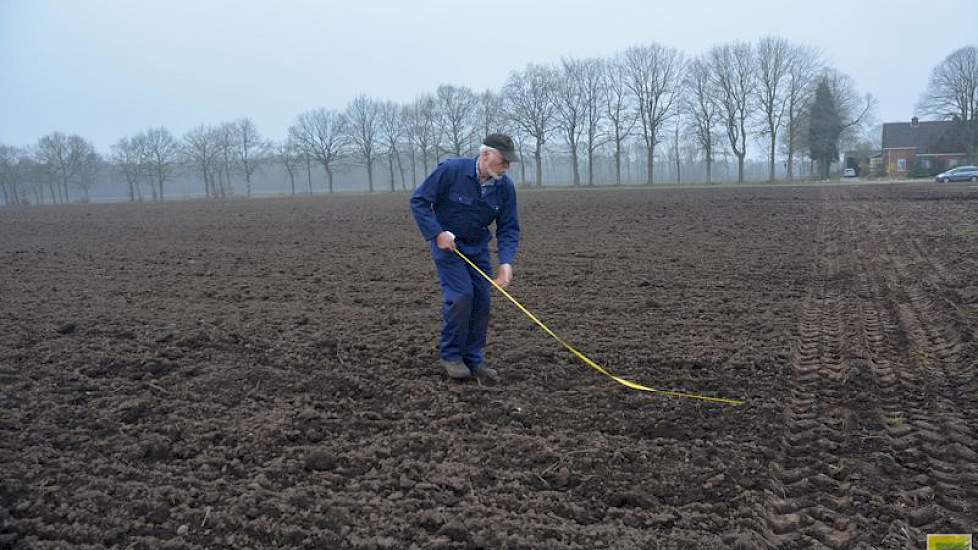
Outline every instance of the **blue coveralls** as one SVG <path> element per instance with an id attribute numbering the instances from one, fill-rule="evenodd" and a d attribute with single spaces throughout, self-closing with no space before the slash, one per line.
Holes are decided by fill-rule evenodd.
<path id="1" fill-rule="evenodd" d="M 440 344 L 440 357 L 449 362 L 462 361 L 472 369 L 482 364 L 490 311 L 491 284 L 452 251 L 443 251 L 436 246 L 435 237 L 443 231 L 451 231 L 456 237 L 456 247 L 491 277 L 492 269 L 488 245 L 492 238 L 489 227 L 495 220 L 500 264 L 514 264 L 520 236 L 515 187 L 511 179 L 505 175 L 494 183 L 482 185 L 477 175 L 475 158 L 449 159 L 439 164 L 412 195 L 410 202 L 412 212 L 422 235 L 429 243 L 443 292 L 443 326 Z"/>

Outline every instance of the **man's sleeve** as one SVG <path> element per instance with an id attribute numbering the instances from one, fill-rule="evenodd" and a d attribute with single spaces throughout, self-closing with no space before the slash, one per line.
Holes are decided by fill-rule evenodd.
<path id="1" fill-rule="evenodd" d="M 444 166 L 439 165 L 414 192 L 410 200 L 410 208 L 420 231 L 425 240 L 432 240 L 443 230 L 435 215 L 433 208 L 439 194 L 445 170 Z"/>
<path id="2" fill-rule="evenodd" d="M 510 184 L 508 198 L 502 208 L 496 224 L 496 235 L 498 243 L 500 264 L 513 264 L 518 251 L 520 232 L 515 186 Z"/>

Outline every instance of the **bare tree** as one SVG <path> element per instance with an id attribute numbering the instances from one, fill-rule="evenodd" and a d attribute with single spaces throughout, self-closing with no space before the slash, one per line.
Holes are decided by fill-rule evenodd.
<path id="1" fill-rule="evenodd" d="M 84 154 L 80 160 L 77 182 L 77 186 L 83 191 L 82 202 L 86 203 L 90 202 L 90 192 L 97 180 L 99 171 L 103 161 L 101 156 L 93 147 Z"/>
<path id="2" fill-rule="evenodd" d="M 302 160 L 301 146 L 294 138 L 290 136 L 275 146 L 276 153 L 275 158 L 285 168 L 290 180 L 291 195 L 295 196 L 296 193 L 295 178 L 299 165 Z"/>
<path id="3" fill-rule="evenodd" d="M 653 43 L 647 46 L 637 46 L 627 49 L 624 53 L 625 66 L 627 77 L 626 82 L 638 107 L 640 125 L 646 148 L 647 160 L 647 183 L 652 185 L 654 178 L 653 173 L 655 153 L 655 146 L 660 142 L 660 134 L 682 90 L 679 85 L 682 80 L 685 64 L 682 53 L 674 49 Z"/>
<path id="4" fill-rule="evenodd" d="M 719 94 L 718 99 L 730 148 L 737 158 L 738 164 L 738 183 L 744 182 L 744 158 L 746 154 L 748 124 L 757 85 L 753 49 L 749 43 L 738 42 L 731 44 L 715 47 L 709 52 L 712 68 L 712 77 Z"/>
<path id="5" fill-rule="evenodd" d="M 688 92 L 684 97 L 682 112 L 686 113 L 692 139 L 703 153 L 705 162 L 706 182 L 712 184 L 712 168 L 717 137 L 716 132 L 717 127 L 721 120 L 720 109 L 717 103 L 717 92 L 711 79 L 709 61 L 703 58 L 697 58 L 690 64 L 684 80 L 684 87 Z"/>
<path id="6" fill-rule="evenodd" d="M 394 169 L 395 161 L 400 167 L 399 145 L 404 132 L 402 125 L 401 111 L 400 106 L 392 101 L 387 101 L 380 104 L 380 140 L 384 149 L 384 154 L 387 158 L 390 177 L 390 191 L 395 192 L 395 173 Z"/>
<path id="7" fill-rule="evenodd" d="M 805 132 L 806 116 L 815 92 L 815 82 L 821 67 L 820 54 L 815 50 L 806 46 L 796 46 L 791 49 L 786 92 L 785 128 L 786 134 L 784 141 L 786 156 L 786 176 L 789 181 L 794 178 L 794 154 L 802 148 L 801 142 Z"/>
<path id="8" fill-rule="evenodd" d="M 225 122 L 214 128 L 214 141 L 216 145 L 216 153 L 219 196 L 223 198 L 234 193 L 232 175 L 236 170 L 235 160 L 238 156 L 237 152 L 236 125 L 231 122 Z"/>
<path id="9" fill-rule="evenodd" d="M 71 184 L 77 177 L 85 155 L 94 148 L 80 136 L 74 135 L 68 136 L 60 132 L 54 132 L 41 138 L 37 145 L 37 158 L 48 174 L 48 179 L 52 202 L 62 201 L 67 203 L 70 199 L 69 188 Z"/>
<path id="10" fill-rule="evenodd" d="M 415 99 L 411 111 L 410 122 L 411 130 L 410 134 L 413 138 L 414 146 L 421 158 L 423 171 L 426 176 L 429 171 L 429 158 L 437 157 L 436 124 L 436 105 L 434 97 L 426 94 Z M 417 179 L 413 179 L 416 187 Z"/>
<path id="11" fill-rule="evenodd" d="M 775 178 L 775 159 L 778 133 L 782 126 L 787 106 L 792 49 L 787 41 L 780 37 L 765 37 L 759 41 L 757 49 L 757 102 L 760 107 L 764 117 L 763 127 L 760 134 L 767 137 L 769 146 L 768 153 L 769 170 L 768 181 L 773 182 Z"/>
<path id="12" fill-rule="evenodd" d="M 44 200 L 44 186 L 47 175 L 44 166 L 38 162 L 37 149 L 31 145 L 17 149 L 16 162 L 13 173 L 19 193 L 18 204 L 29 204 L 30 200 L 27 196 L 28 191 L 32 196 L 35 204 L 42 204 Z"/>
<path id="13" fill-rule="evenodd" d="M 178 144 L 167 129 L 162 127 L 152 128 L 145 131 L 145 149 L 149 164 L 158 192 L 159 199 L 164 200 L 164 186 L 166 181 L 171 178 L 178 159 L 179 149 Z"/>
<path id="14" fill-rule="evenodd" d="M 579 170 L 579 157 L 580 141 L 584 130 L 585 102 L 583 86 L 583 62 L 572 58 L 566 58 L 561 61 L 561 66 L 554 90 L 554 97 L 556 106 L 555 115 L 556 127 L 561 133 L 568 147 L 571 159 L 573 178 L 572 182 L 574 186 L 579 186 L 581 182 Z"/>
<path id="15" fill-rule="evenodd" d="M 439 130 L 444 141 L 441 145 L 442 150 L 455 156 L 461 156 L 471 151 L 475 129 L 475 113 L 478 100 L 474 93 L 468 87 L 459 87 L 448 85 L 440 85 L 436 91 L 437 121 Z"/>
<path id="16" fill-rule="evenodd" d="M 487 90 L 478 96 L 477 113 L 477 122 L 476 139 L 480 139 L 490 134 L 503 132 L 506 128 L 506 119 L 503 107 L 503 99 L 501 95 L 489 90 Z"/>
<path id="17" fill-rule="evenodd" d="M 35 150 L 29 146 L 21 148 L 5 145 L 0 145 L 0 188 L 2 188 L 4 204 L 10 206 L 31 204 L 27 193 L 33 193 L 35 203 L 42 203 L 44 190 L 43 184 L 46 174 L 37 161 Z"/>
<path id="18" fill-rule="evenodd" d="M 676 114 L 672 119 L 672 134 L 667 155 L 672 165 L 675 169 L 674 178 L 677 184 L 682 184 L 682 160 L 681 153 L 682 141 L 686 138 L 682 133 L 685 122 L 683 112 L 678 110 Z"/>
<path id="19" fill-rule="evenodd" d="M 526 131 L 518 126 L 514 126 L 508 129 L 516 147 L 518 153 L 521 160 L 518 167 L 520 174 L 520 184 L 523 188 L 528 186 L 527 173 L 526 151 L 528 138 Z"/>
<path id="20" fill-rule="evenodd" d="M 373 173 L 373 164 L 375 159 L 380 128 L 380 104 L 376 101 L 361 94 L 351 102 L 347 109 L 346 118 L 348 122 L 348 131 L 358 153 L 367 170 L 369 191 L 374 192 Z"/>
<path id="21" fill-rule="evenodd" d="M 401 107 L 399 115 L 400 117 L 400 123 L 403 133 L 404 143 L 408 156 L 408 162 L 410 166 L 411 173 L 412 189 L 416 187 L 417 183 L 417 170 L 418 138 L 417 133 L 419 129 L 417 122 L 417 114 L 416 105 L 413 103 Z M 403 165 L 401 169 L 402 179 L 402 186 L 404 183 Z"/>
<path id="22" fill-rule="evenodd" d="M 217 165 L 219 144 L 219 137 L 215 128 L 201 125 L 184 134 L 181 151 L 185 162 L 195 167 L 200 173 L 204 182 L 205 196 L 209 198 L 221 196 L 218 183 L 217 175 L 221 168 Z"/>
<path id="23" fill-rule="evenodd" d="M 20 152 L 16 147 L 0 144 L 0 192 L 2 192 L 2 198 L 4 206 L 13 206 L 21 203 L 19 188 L 20 178 L 18 172 L 18 159 Z"/>
<path id="24" fill-rule="evenodd" d="M 917 110 L 922 114 L 935 116 L 941 119 L 958 121 L 960 135 L 964 150 L 968 153 L 970 161 L 974 161 L 978 152 L 978 49 L 974 46 L 966 46 L 953 52 L 932 70 L 927 89 L 918 103 Z"/>
<path id="25" fill-rule="evenodd" d="M 252 193 L 252 177 L 258 166 L 258 161 L 268 154 L 269 145 L 261 136 L 250 118 L 242 118 L 235 123 L 235 136 L 237 141 L 235 150 L 246 184 L 246 196 L 250 197 Z"/>
<path id="26" fill-rule="evenodd" d="M 115 167 L 122 175 L 128 186 L 130 201 L 141 200 L 142 194 L 140 187 L 140 181 L 143 175 L 143 160 L 145 156 L 142 139 L 122 137 L 111 148 L 111 159 Z"/>
<path id="27" fill-rule="evenodd" d="M 524 71 L 511 73 L 504 88 L 504 96 L 510 120 L 527 135 L 535 140 L 534 157 L 536 172 L 536 184 L 543 187 L 542 170 L 542 156 L 543 148 L 551 131 L 556 108 L 553 98 L 557 78 L 555 70 L 550 67 L 530 64 Z"/>
<path id="28" fill-rule="evenodd" d="M 622 184 L 622 169 L 623 145 L 630 135 L 638 121 L 635 110 L 629 108 L 629 89 L 627 83 L 628 79 L 625 58 L 618 53 L 607 65 L 605 82 L 607 91 L 605 109 L 609 122 L 609 138 L 614 147 L 615 180 L 617 186 Z"/>
<path id="29" fill-rule="evenodd" d="M 329 193 L 334 193 L 334 168 L 336 163 L 348 154 L 352 142 L 346 117 L 334 110 L 319 108 L 299 115 L 296 122 L 289 129 L 289 135 L 294 144 L 322 165 L 327 177 L 327 184 Z"/>
<path id="30" fill-rule="evenodd" d="M 583 115 L 583 147 L 587 160 L 587 185 L 594 186 L 594 158 L 599 148 L 607 142 L 607 133 L 604 124 L 606 97 L 608 92 L 605 77 L 605 61 L 595 58 L 581 60 L 581 69 L 579 73 L 580 83 L 584 108 Z"/>
<path id="31" fill-rule="evenodd" d="M 302 158 L 304 162 L 306 170 L 307 176 L 307 182 L 308 192 L 311 196 L 313 193 L 313 188 L 311 172 L 312 172 L 312 156 L 307 150 L 303 149 L 302 152 Z"/>

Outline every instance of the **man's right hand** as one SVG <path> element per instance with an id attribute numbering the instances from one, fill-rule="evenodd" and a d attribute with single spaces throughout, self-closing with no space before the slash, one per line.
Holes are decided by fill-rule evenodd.
<path id="1" fill-rule="evenodd" d="M 436 236 L 436 246 L 440 249 L 447 251 L 451 251 L 455 249 L 455 235 L 449 231 L 443 231 Z"/>

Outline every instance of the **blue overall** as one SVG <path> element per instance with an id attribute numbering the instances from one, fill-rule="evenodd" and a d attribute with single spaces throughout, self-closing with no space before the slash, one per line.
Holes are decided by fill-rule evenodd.
<path id="1" fill-rule="evenodd" d="M 482 364 L 490 313 L 491 284 L 454 252 L 441 250 L 435 245 L 435 238 L 443 231 L 451 231 L 456 237 L 456 247 L 491 277 L 492 271 L 488 244 L 493 237 L 488 227 L 495 221 L 500 264 L 514 264 L 520 236 L 515 187 L 508 175 L 484 185 L 478 180 L 475 158 L 444 160 L 413 193 L 410 202 L 411 209 L 422 236 L 429 242 L 432 256 L 437 269 L 443 294 L 443 325 L 440 343 L 440 357 L 452 363 L 462 361 L 472 369 Z"/>

